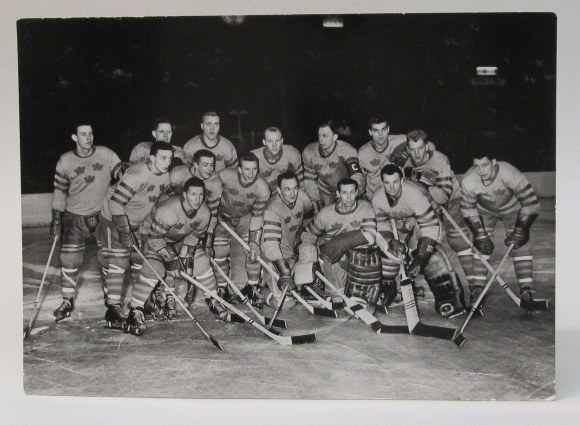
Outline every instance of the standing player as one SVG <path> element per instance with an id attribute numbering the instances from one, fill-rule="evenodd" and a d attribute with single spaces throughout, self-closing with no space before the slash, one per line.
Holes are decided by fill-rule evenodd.
<path id="1" fill-rule="evenodd" d="M 276 127 L 270 127 L 265 130 L 263 142 L 264 147 L 259 148 L 252 151 L 259 160 L 259 166 L 260 174 L 269 184 L 272 195 L 276 194 L 277 188 L 277 180 L 278 176 L 286 171 L 293 171 L 298 179 L 299 183 L 302 183 L 304 179 L 301 154 L 296 148 L 290 145 L 284 145 L 284 140 L 282 136 L 281 130 Z"/>
<path id="2" fill-rule="evenodd" d="M 359 230 L 367 230 L 372 233 L 376 232 L 377 223 L 372 205 L 366 200 L 358 199 L 358 182 L 350 178 L 344 178 L 338 182 L 336 189 L 337 202 L 325 207 L 316 214 L 312 223 L 308 225 L 302 235 L 302 243 L 299 249 L 299 263 L 318 262 L 316 244 L 320 246 L 328 242 L 333 238 L 347 232 Z M 373 306 L 377 298 L 380 278 L 380 256 L 376 246 L 367 244 L 351 250 L 346 254 L 335 264 L 324 262 L 322 268 L 323 273 L 339 290 L 344 291 L 347 296 L 357 296 Z M 357 284 L 361 276 L 360 271 L 352 265 L 365 264 L 370 270 L 364 271 L 368 276 L 373 275 L 372 266 L 377 279 L 376 284 L 362 286 Z M 338 298 L 335 293 L 334 298 Z"/>
<path id="3" fill-rule="evenodd" d="M 399 256 L 405 256 L 408 250 L 404 242 L 417 224 L 420 231 L 417 247 L 412 254 L 412 258 L 408 267 L 408 276 L 413 278 L 422 273 L 435 297 L 435 309 L 441 316 L 450 317 L 460 313 L 464 310 L 463 293 L 462 288 L 457 280 L 443 249 L 439 245 L 441 233 L 441 225 L 424 190 L 416 183 L 404 181 L 402 170 L 394 164 L 388 164 L 380 171 L 384 190 L 376 190 L 372 203 L 376 214 L 378 230 L 384 235 L 389 244 L 389 249 Z M 384 301 L 385 308 L 391 303 L 396 294 L 395 279 L 399 270 L 399 263 L 383 256 Z M 390 221 L 391 217 L 395 221 L 400 240 L 395 239 Z"/>
<path id="4" fill-rule="evenodd" d="M 386 165 L 391 163 L 391 155 L 395 148 L 406 141 L 406 135 L 392 135 L 389 133 L 390 129 L 386 118 L 380 118 L 374 117 L 369 120 L 369 130 L 372 140 L 360 147 L 358 151 L 358 155 L 361 169 L 366 178 L 366 192 L 369 201 L 376 190 L 382 187 L 382 183 L 380 175 L 381 169 Z"/>
<path id="5" fill-rule="evenodd" d="M 222 199 L 218 211 L 218 216 L 244 239 L 250 248 L 250 252 L 246 253 L 246 260 L 245 264 L 248 281 L 242 291 L 252 302 L 258 308 L 263 307 L 264 301 L 259 292 L 260 274 L 261 268 L 257 260 L 260 250 L 260 243 L 264 219 L 263 215 L 265 206 L 270 196 L 270 189 L 268 183 L 259 175 L 258 160 L 254 154 L 250 153 L 240 156 L 240 166 L 236 169 L 223 170 L 219 175 L 223 185 Z M 225 273 L 229 275 L 230 267 L 231 235 L 219 222 L 215 230 L 214 249 L 216 262 Z M 227 293 L 227 282 L 216 269 L 215 274 L 217 278 L 219 288 L 222 293 Z M 238 297 L 228 297 L 229 301 L 235 302 Z"/>
<path id="6" fill-rule="evenodd" d="M 169 176 L 168 171 L 173 155 L 173 147 L 167 142 L 155 141 L 152 146 L 150 153 L 150 161 L 137 163 L 128 169 L 117 184 L 108 189 L 103 205 L 100 222 L 97 230 L 98 240 L 102 248 L 101 259 L 103 286 L 105 290 L 107 311 L 104 319 L 111 322 L 123 322 L 126 317 L 121 306 L 121 298 L 124 275 L 129 266 L 132 246 L 137 244 L 140 239 L 139 234 L 139 226 L 165 191 L 169 189 Z"/>
<path id="7" fill-rule="evenodd" d="M 520 288 L 521 304 L 524 309 L 533 302 L 533 258 L 529 238 L 530 229 L 539 212 L 539 202 L 532 187 L 524 175 L 511 164 L 494 159 L 492 155 L 483 150 L 475 154 L 474 165 L 466 173 L 461 183 L 462 194 L 461 211 L 474 237 L 474 245 L 487 260 L 495 249 L 492 240 L 497 223 L 502 222 L 507 234 L 505 241 L 506 246 L 514 245 L 511 255 Z M 486 282 L 487 270 L 481 261 L 473 257 L 473 281 L 471 285 L 471 300 L 473 301 L 478 297 Z"/>
<path id="8" fill-rule="evenodd" d="M 427 190 L 433 208 L 437 211 L 439 206 L 445 207 L 458 225 L 467 233 L 467 226 L 460 211 L 461 193 L 458 181 L 450 166 L 447 156 L 436 150 L 428 150 L 427 133 L 421 130 L 413 130 L 407 134 L 407 145 L 410 155 L 405 163 L 404 172 L 405 178 L 423 184 Z M 457 253 L 462 267 L 468 280 L 471 280 L 472 266 L 472 252 L 469 245 L 463 239 L 448 220 L 441 220 L 446 231 L 447 241 L 452 250 Z"/>
<path id="9" fill-rule="evenodd" d="M 117 155 L 107 147 L 94 145 L 92 125 L 81 121 L 71 136 L 77 147 L 73 150 L 61 155 L 56 167 L 52 205 L 52 220 L 50 230 L 51 237 L 62 237 L 61 257 L 61 279 L 63 302 L 54 313 L 57 322 L 69 316 L 74 309 L 74 300 L 79 274 L 79 268 L 83 263 L 86 239 L 95 232 L 106 191 L 112 179 L 119 179 L 121 172 L 121 162 Z"/>
<path id="10" fill-rule="evenodd" d="M 129 315 L 127 321 L 128 329 L 132 334 L 140 336 L 146 331 L 144 305 L 158 282 L 157 274 L 164 278 L 166 274 L 178 279 L 182 270 L 195 277 L 198 281 L 213 291 L 217 286 L 206 251 L 197 248 L 207 232 L 211 214 L 208 207 L 204 202 L 204 182 L 196 177 L 191 177 L 184 183 L 180 195 L 169 198 L 155 205 L 140 227 L 142 234 L 147 233 L 144 254 L 149 263 L 144 265 L 138 281 L 133 289 Z M 230 321 L 230 316 L 221 305 L 211 298 L 206 298 L 206 302 L 213 313 L 221 320 Z M 169 319 L 175 318 L 175 301 L 172 294 L 167 294 L 165 309 Z"/>
<path id="11" fill-rule="evenodd" d="M 155 141 L 163 141 L 171 144 L 171 141 L 173 132 L 172 124 L 170 120 L 166 118 L 160 118 L 155 121 L 152 133 Z M 151 147 L 153 142 L 142 142 L 136 145 L 131 152 L 129 160 L 131 164 L 138 162 L 145 161 L 149 159 Z M 176 166 L 186 162 L 186 155 L 184 150 L 179 146 L 173 145 L 174 151 L 174 158 L 172 166 Z"/>
<path id="12" fill-rule="evenodd" d="M 321 123 L 318 130 L 318 142 L 311 143 L 304 150 L 302 156 L 304 167 L 305 191 L 316 205 L 318 210 L 324 206 L 332 204 L 336 201 L 336 184 L 345 177 L 352 177 L 357 183 L 359 195 L 365 191 L 365 179 L 361 171 L 356 150 L 346 142 L 339 140 L 332 121 Z"/>
<path id="13" fill-rule="evenodd" d="M 266 205 L 264 213 L 264 229 L 261 247 L 263 258 L 272 263 L 279 273 L 280 278 L 276 287 L 268 273 L 264 275 L 273 297 L 266 298 L 267 304 L 276 309 L 280 302 L 281 291 L 287 286 L 291 289 L 295 288 L 292 273 L 296 260 L 295 252 L 297 251 L 304 220 L 313 215 L 313 206 L 309 197 L 299 187 L 299 179 L 293 171 L 286 171 L 277 176 L 277 193 L 272 196 Z M 288 298 L 286 302 L 292 302 L 293 298 Z"/>
<path id="14" fill-rule="evenodd" d="M 187 162 L 191 165 L 193 161 L 193 156 L 196 151 L 200 149 L 206 149 L 212 151 L 216 157 L 215 168 L 215 172 L 218 173 L 222 170 L 230 168 L 235 169 L 238 164 L 237 154 L 234 146 L 231 141 L 219 135 L 220 125 L 220 117 L 214 112 L 207 112 L 203 114 L 201 124 L 202 134 L 196 136 L 189 140 L 184 146 L 184 150 L 187 156 Z"/>

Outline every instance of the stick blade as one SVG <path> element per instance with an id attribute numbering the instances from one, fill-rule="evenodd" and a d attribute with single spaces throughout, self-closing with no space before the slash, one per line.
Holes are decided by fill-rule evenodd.
<path id="1" fill-rule="evenodd" d="M 404 326 L 390 325 L 381 324 L 380 333 L 383 334 L 410 334 L 408 326 Z"/>
<path id="2" fill-rule="evenodd" d="M 454 343 L 460 348 L 465 344 L 466 340 L 466 339 L 462 334 L 458 334 L 455 338 L 453 338 Z"/>
<path id="3" fill-rule="evenodd" d="M 269 332 L 277 336 L 281 336 L 282 334 L 281 332 L 275 329 L 271 328 L 267 330 L 269 331 Z"/>
<path id="4" fill-rule="evenodd" d="M 216 339 L 211 336 L 209 338 L 213 345 L 219 349 L 220 351 L 224 351 L 223 347 L 221 345 Z"/>
<path id="5" fill-rule="evenodd" d="M 287 322 L 283 319 L 274 319 L 273 323 L 272 324 L 272 319 L 269 317 L 264 317 L 265 321 L 265 325 L 273 327 L 283 328 L 284 329 L 288 328 Z"/>
<path id="6" fill-rule="evenodd" d="M 316 341 L 316 334 L 312 333 L 313 334 L 309 334 L 294 336 L 290 336 L 292 345 L 303 344 L 308 343 L 312 343 Z"/>
<path id="7" fill-rule="evenodd" d="M 235 313 L 230 313 L 230 321 L 234 323 L 246 323 L 246 322 L 242 317 Z"/>
<path id="8" fill-rule="evenodd" d="M 538 300 L 534 300 L 532 304 L 532 309 L 535 310 L 549 310 L 549 301 L 551 300 L 545 299 L 536 299 Z"/>
<path id="9" fill-rule="evenodd" d="M 456 329 L 429 325 L 419 322 L 414 328 L 412 332 L 413 335 L 449 340 L 453 340 L 455 334 L 455 330 Z"/>
<path id="10" fill-rule="evenodd" d="M 321 316 L 328 317 L 337 318 L 338 316 L 337 312 L 334 310 L 330 310 L 322 308 L 317 307 L 313 307 L 313 314 Z"/>

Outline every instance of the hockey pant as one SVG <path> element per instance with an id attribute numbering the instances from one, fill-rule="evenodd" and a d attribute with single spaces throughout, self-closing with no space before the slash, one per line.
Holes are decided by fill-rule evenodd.
<path id="1" fill-rule="evenodd" d="M 99 222 L 100 215 L 99 213 L 89 216 L 82 216 L 65 211 L 63 218 L 63 234 L 60 258 L 61 264 L 61 290 L 63 298 L 74 298 L 79 277 L 79 268 L 82 264 L 84 259 L 85 246 L 85 242 L 87 238 L 94 234 Z"/>
<path id="2" fill-rule="evenodd" d="M 215 261 L 225 273 L 226 275 L 230 275 L 230 259 L 232 239 L 228 231 L 224 229 L 222 225 L 218 223 L 215 229 L 214 248 Z M 228 224 L 247 244 L 248 241 L 251 213 L 238 219 L 230 218 Z M 246 254 L 245 261 L 245 268 L 248 280 L 248 284 L 256 286 L 260 281 L 261 266 L 257 261 L 251 262 Z M 219 288 L 227 288 L 227 282 L 216 269 L 215 274 Z"/>

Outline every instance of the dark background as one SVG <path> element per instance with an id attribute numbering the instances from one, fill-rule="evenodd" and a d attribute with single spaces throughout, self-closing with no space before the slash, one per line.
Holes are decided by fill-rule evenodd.
<path id="1" fill-rule="evenodd" d="M 170 115 L 176 126 L 172 142 L 180 145 L 199 132 L 200 115 L 211 109 L 221 114 L 222 134 L 231 139 L 241 150 L 259 146 L 263 129 L 274 124 L 282 128 L 286 142 L 301 149 L 316 139 L 317 125 L 330 118 L 350 128 L 352 135 L 340 137 L 358 147 L 369 139 L 366 122 L 371 115 L 387 115 L 394 135 L 418 128 L 426 130 L 439 149 L 448 155 L 456 173 L 464 173 L 471 164 L 471 153 L 475 145 L 488 144 L 498 159 L 509 161 L 523 171 L 555 171 L 556 21 L 555 14 L 502 14 L 343 15 L 344 28 L 322 28 L 322 15 L 248 16 L 242 24 L 232 26 L 220 17 L 61 19 L 27 19 L 18 21 L 22 193 L 51 192 L 54 169 L 59 156 L 74 147 L 70 135 L 78 119 L 92 120 L 96 143 L 112 148 L 125 161 L 135 143 L 151 139 L 152 124 L 156 116 Z M 472 85 L 476 66 L 498 66 L 503 85 Z M 238 119 L 231 111 L 246 111 L 241 117 L 242 141 L 238 136 Z"/>

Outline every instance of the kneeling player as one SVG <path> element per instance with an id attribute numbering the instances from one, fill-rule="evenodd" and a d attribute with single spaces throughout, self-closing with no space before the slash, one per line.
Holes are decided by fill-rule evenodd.
<path id="1" fill-rule="evenodd" d="M 157 274 L 163 277 L 168 275 L 178 279 L 181 271 L 186 271 L 211 290 L 215 290 L 217 286 L 207 255 L 203 249 L 196 249 L 200 241 L 205 236 L 211 216 L 209 209 L 204 201 L 205 184 L 197 177 L 192 177 L 184 184 L 182 195 L 172 197 L 156 205 L 141 226 L 141 232 L 147 234 L 146 246 L 144 254 L 149 264 L 145 263 L 142 269 L 140 277 L 133 290 L 129 316 L 127 320 L 129 331 L 136 335 L 141 335 L 145 332 L 144 305 L 158 282 Z M 230 316 L 221 305 L 211 298 L 205 298 L 210 310 L 220 319 L 226 321 L 230 320 Z M 166 315 L 171 319 L 175 317 L 175 301 L 172 294 L 168 294 L 165 303 Z"/>
<path id="2" fill-rule="evenodd" d="M 393 164 L 389 164 L 382 168 L 381 175 L 384 190 L 377 190 L 374 195 L 372 203 L 376 214 L 378 230 L 388 239 L 390 251 L 403 258 L 407 252 L 407 246 L 403 242 L 414 227 L 412 221 L 416 221 L 420 230 L 417 247 L 414 251 L 408 269 L 408 274 L 412 279 L 422 272 L 435 298 L 435 308 L 437 313 L 445 317 L 449 317 L 459 314 L 464 311 L 463 290 L 455 273 L 451 268 L 449 260 L 444 252 L 439 246 L 439 240 L 441 232 L 441 226 L 431 206 L 429 199 L 422 189 L 415 183 L 404 181 L 402 169 Z M 399 263 L 385 257 L 383 261 L 383 279 L 390 281 L 391 285 L 384 285 L 389 289 L 384 298 L 384 306 L 387 307 L 394 298 L 395 279 L 399 270 Z M 395 239 L 390 222 L 391 218 L 396 220 L 400 240 Z"/>

